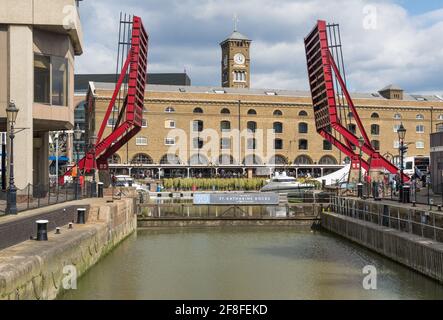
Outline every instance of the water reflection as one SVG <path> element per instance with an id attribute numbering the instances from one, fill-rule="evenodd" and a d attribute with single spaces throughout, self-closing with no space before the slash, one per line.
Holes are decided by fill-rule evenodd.
<path id="1" fill-rule="evenodd" d="M 78 283 L 78 290 L 68 292 L 63 299 L 401 299 L 443 299 L 443 287 L 435 282 L 395 263 L 344 240 L 323 232 L 295 231 L 293 227 L 272 227 L 250 228 L 229 227 L 223 228 L 140 230 L 137 235 L 127 240 L 87 273 Z M 368 291 L 362 288 L 362 268 L 370 263 L 378 268 L 378 290 Z"/>

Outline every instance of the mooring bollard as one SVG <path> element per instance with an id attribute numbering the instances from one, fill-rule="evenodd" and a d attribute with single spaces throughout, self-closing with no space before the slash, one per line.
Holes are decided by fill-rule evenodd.
<path id="1" fill-rule="evenodd" d="M 77 224 L 85 224 L 85 219 L 86 209 L 84 208 L 77 208 Z"/>
<path id="2" fill-rule="evenodd" d="M 438 205 L 437 208 L 438 211 L 442 211 L 441 208 L 442 210 L 442 206 L 440 205 Z"/>
<path id="3" fill-rule="evenodd" d="M 103 198 L 104 185 L 103 182 L 98 182 L 98 196 L 99 198 Z"/>
<path id="4" fill-rule="evenodd" d="M 56 231 L 55 234 L 60 234 L 61 232 L 60 231 L 60 227 L 56 227 Z"/>
<path id="5" fill-rule="evenodd" d="M 73 224 L 71 221 L 68 225 L 68 229 L 73 229 Z"/>
<path id="6" fill-rule="evenodd" d="M 36 221 L 37 225 L 37 241 L 47 241 L 48 239 L 47 232 L 47 228 L 48 220 L 38 220 Z"/>
<path id="7" fill-rule="evenodd" d="M 412 201 L 412 207 L 416 207 L 416 201 Z"/>

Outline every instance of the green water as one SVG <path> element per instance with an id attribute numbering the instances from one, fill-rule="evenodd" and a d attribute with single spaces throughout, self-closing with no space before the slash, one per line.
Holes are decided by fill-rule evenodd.
<path id="1" fill-rule="evenodd" d="M 65 299 L 443 299 L 443 286 L 402 266 L 340 238 L 324 232 L 298 231 L 288 227 L 271 228 L 267 227 L 247 228 L 230 227 L 213 229 L 140 230 L 125 241 L 78 280 L 77 289 L 68 291 L 60 298 Z M 362 270 L 365 265 L 374 265 L 377 269 L 377 290 L 364 290 L 362 283 L 364 276 Z"/>

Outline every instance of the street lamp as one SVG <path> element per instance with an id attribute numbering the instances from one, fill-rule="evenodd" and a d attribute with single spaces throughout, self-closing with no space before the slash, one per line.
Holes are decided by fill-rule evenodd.
<path id="1" fill-rule="evenodd" d="M 81 142 L 80 141 L 82 137 L 82 131 L 79 126 L 79 124 L 78 123 L 74 131 L 74 139 L 76 140 L 75 144 L 76 156 L 76 163 L 77 171 L 75 187 L 75 198 L 78 199 L 79 188 L 80 189 L 81 188 L 80 184 L 79 173 L 80 175 L 79 164 L 79 146 Z"/>
<path id="2" fill-rule="evenodd" d="M 400 165 L 400 184 L 399 189 L 400 191 L 399 202 L 404 202 L 404 193 L 403 186 L 404 188 L 403 180 L 404 160 L 404 154 L 405 150 L 404 141 L 406 133 L 406 130 L 402 123 L 401 123 L 397 131 L 399 140 Z"/>
<path id="3" fill-rule="evenodd" d="M 15 106 L 14 102 L 11 101 L 6 109 L 7 117 L 7 121 L 10 125 L 10 132 L 9 136 L 11 145 L 10 146 L 10 153 L 9 162 L 10 166 L 9 179 L 9 187 L 7 191 L 7 199 L 6 214 L 17 214 L 16 197 L 17 190 L 14 184 L 14 166 L 13 153 L 14 155 L 13 146 L 13 141 L 15 136 L 14 133 L 14 127 L 19 109 Z"/>
<path id="4" fill-rule="evenodd" d="M 95 134 L 93 135 L 89 138 L 93 153 L 93 176 L 91 184 L 91 197 L 97 197 L 96 182 L 95 178 L 96 168 L 96 160 L 95 162 L 96 155 L 96 151 L 95 147 L 97 139 L 97 137 Z"/>
<path id="5" fill-rule="evenodd" d="M 362 161 L 362 148 L 364 145 L 365 141 L 363 137 L 361 135 L 359 139 L 358 138 L 359 152 L 359 174 L 358 187 L 357 189 L 358 193 L 358 197 L 363 197 L 363 193 L 362 174 L 362 167 L 361 169 Z"/>

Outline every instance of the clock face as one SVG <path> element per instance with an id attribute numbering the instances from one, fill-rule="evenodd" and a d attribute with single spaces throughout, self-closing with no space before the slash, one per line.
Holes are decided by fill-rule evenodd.
<path id="1" fill-rule="evenodd" d="M 234 55 L 234 61 L 236 64 L 240 64 L 241 65 L 245 63 L 245 58 L 243 54 L 239 53 L 238 53 Z"/>

